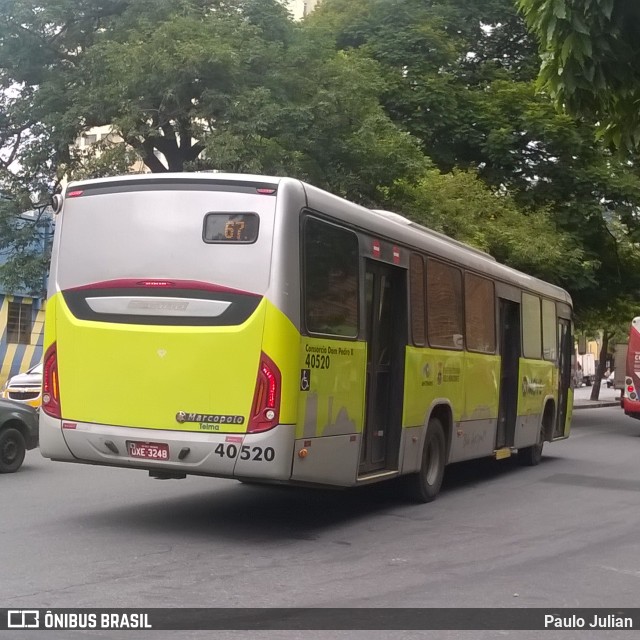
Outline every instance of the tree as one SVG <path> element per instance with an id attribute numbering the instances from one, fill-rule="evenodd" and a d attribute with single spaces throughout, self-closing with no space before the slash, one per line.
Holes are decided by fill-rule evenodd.
<path id="1" fill-rule="evenodd" d="M 377 62 L 355 53 L 336 52 L 331 40 L 320 33 L 310 38 L 275 0 L 0 0 L 0 189 L 12 194 L 30 192 L 36 199 L 55 190 L 63 176 L 73 178 L 121 173 L 130 164 L 132 151 L 153 171 L 218 170 L 294 175 L 365 204 L 375 203 L 378 185 L 391 185 L 395 179 L 420 173 L 428 165 L 415 140 L 392 122 L 378 101 L 382 85 Z M 108 124 L 123 141 L 118 149 L 102 145 L 100 157 L 85 157 L 74 149 L 74 141 L 90 127 Z"/>
<path id="2" fill-rule="evenodd" d="M 51 217 L 45 205 L 34 208 L 28 197 L 16 197 L 11 194 L 6 194 L 0 198 L 0 277 L 4 290 L 42 298 L 45 293 L 45 276 L 48 268 L 52 231 Z M 29 215 L 25 213 L 30 208 Z"/>
<path id="3" fill-rule="evenodd" d="M 628 338 L 629 324 L 632 318 L 637 315 L 638 311 L 637 301 L 632 298 L 618 300 L 607 309 L 594 314 L 588 312 L 582 313 L 577 322 L 577 329 L 584 334 L 598 336 L 600 340 L 600 349 L 595 381 L 592 387 L 590 400 L 598 400 L 602 381 L 606 368 L 606 362 L 611 352 L 611 346 L 616 343 L 624 343 Z"/>
<path id="4" fill-rule="evenodd" d="M 58 0 L 39 3 L 32 0 L 5 0 L 5 17 L 0 22 L 0 78 L 4 87 L 15 89 L 5 105 L 4 144 L 13 143 L 12 154 L 27 168 L 48 156 L 58 171 L 73 173 L 77 162 L 68 149 L 78 135 L 90 127 L 109 124 L 152 171 L 182 171 L 186 169 L 226 169 L 277 173 L 293 168 L 327 185 L 355 165 L 357 171 L 383 152 L 398 151 L 395 166 L 401 172 L 420 160 L 415 144 L 392 124 L 378 104 L 378 66 L 370 59 L 337 53 L 323 37 L 305 38 L 278 0 L 106 0 L 98 4 L 87 0 Z M 374 164 L 376 176 L 383 179 L 382 165 Z M 30 148 L 23 143 L 27 131 L 32 141 Z M 339 149 L 345 139 L 350 150 Z M 355 192 L 364 190 L 362 179 Z M 346 183 L 339 191 L 351 191 Z"/>
<path id="5" fill-rule="evenodd" d="M 370 55 L 380 64 L 387 87 L 382 100 L 391 118 L 421 142 L 423 151 L 443 173 L 471 170 L 490 187 L 491 193 L 508 195 L 513 208 L 521 214 L 512 221 L 526 230 L 532 215 L 538 213 L 553 224 L 557 245 L 579 248 L 581 267 L 564 269 L 556 260 L 558 271 L 550 275 L 543 262 L 529 266 L 530 273 L 555 279 L 572 293 L 577 310 L 607 310 L 615 300 L 640 292 L 640 257 L 633 246 L 640 232 L 637 213 L 640 202 L 640 179 L 626 158 L 612 155 L 602 142 L 595 140 L 592 125 L 557 111 L 548 95 L 536 92 L 534 82 L 540 62 L 535 43 L 511 0 L 481 0 L 471 3 L 460 0 L 357 0 L 325 0 L 309 21 L 309 27 L 335 32 L 336 46 Z M 452 233 L 466 229 L 457 216 Z M 470 224 L 481 224 L 470 210 L 466 213 Z M 499 245 L 490 249 L 503 259 Z M 460 181 L 452 181 L 452 186 L 464 187 Z M 566 266 L 573 263 L 569 254 Z M 464 202 L 464 190 L 458 196 Z"/>
<path id="6" fill-rule="evenodd" d="M 640 4 L 635 0 L 518 0 L 518 4 L 529 26 L 539 39 L 542 62 L 539 79 L 540 86 L 551 95 L 558 105 L 574 115 L 586 117 L 599 123 L 607 140 L 620 147 L 633 148 L 640 145 L 640 70 L 637 65 L 640 54 L 640 41 L 637 36 L 637 27 L 640 22 Z"/>
<path id="7" fill-rule="evenodd" d="M 493 191 L 472 171 L 455 171 L 444 174 L 433 168 L 417 182 L 399 181 L 387 192 L 388 202 L 415 221 L 485 251 L 503 263 L 551 282 L 558 284 L 577 278 L 583 269 L 584 257 L 582 249 L 570 236 L 558 233 L 552 217 L 548 211 L 536 210 L 524 211 L 510 195 Z"/>

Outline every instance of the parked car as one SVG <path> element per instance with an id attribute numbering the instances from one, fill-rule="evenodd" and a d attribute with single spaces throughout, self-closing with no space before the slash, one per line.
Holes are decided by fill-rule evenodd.
<path id="1" fill-rule="evenodd" d="M 25 372 L 16 375 L 10 378 L 3 388 L 2 397 L 19 402 L 27 404 L 34 407 L 39 407 L 41 403 L 41 393 L 43 366 L 41 362 Z"/>
<path id="2" fill-rule="evenodd" d="M 4 399 L 0 399 L 0 473 L 11 473 L 17 471 L 22 465 L 26 451 L 36 448 L 38 444 L 38 410 L 27 405 Z"/>

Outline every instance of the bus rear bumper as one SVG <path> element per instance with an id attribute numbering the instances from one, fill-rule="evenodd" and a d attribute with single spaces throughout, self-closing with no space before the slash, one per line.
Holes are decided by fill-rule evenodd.
<path id="1" fill-rule="evenodd" d="M 625 414 L 631 417 L 635 418 L 640 419 L 640 400 L 632 400 L 625 396 L 622 399 L 622 407 Z"/>
<path id="2" fill-rule="evenodd" d="M 198 433 L 152 429 L 122 427 L 91 423 L 74 422 L 53 418 L 41 412 L 40 423 L 41 452 L 43 456 L 61 461 L 84 462 L 92 464 L 144 469 L 157 472 L 165 471 L 174 474 L 192 474 L 234 478 L 242 478 L 280 482 L 290 480 L 295 431 L 295 425 L 279 425 L 265 432 L 252 434 Z M 160 458 L 139 457 L 142 450 L 149 454 L 151 448 Z"/>

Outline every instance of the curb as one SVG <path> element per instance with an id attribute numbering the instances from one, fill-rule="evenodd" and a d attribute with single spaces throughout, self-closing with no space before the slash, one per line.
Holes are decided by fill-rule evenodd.
<path id="1" fill-rule="evenodd" d="M 612 407 L 620 407 L 620 400 L 614 401 L 584 401 L 577 403 L 573 405 L 573 410 L 593 408 Z"/>

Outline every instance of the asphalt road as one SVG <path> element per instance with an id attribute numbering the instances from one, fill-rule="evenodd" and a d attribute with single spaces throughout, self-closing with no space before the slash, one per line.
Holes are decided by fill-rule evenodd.
<path id="1" fill-rule="evenodd" d="M 30 451 L 21 472 L 0 477 L 0 607 L 635 607 L 640 602 L 640 422 L 625 417 L 618 407 L 576 411 L 571 439 L 546 446 L 541 465 L 523 469 L 512 461 L 463 463 L 448 468 L 442 493 L 434 504 L 416 506 L 401 499 L 396 483 L 348 491 L 318 491 L 250 486 L 233 481 L 193 477 L 177 481 L 157 481 L 140 472 L 50 462 Z M 339 636 L 334 632 L 215 632 L 128 632 L 73 632 L 72 638 L 326 638 Z M 597 638 L 602 632 L 441 632 L 429 634 L 428 638 L 562 637 Z M 8 638 L 68 638 L 69 632 L 22 632 Z M 343 632 L 341 638 L 391 638 L 389 632 Z M 426 634 L 398 631 L 393 637 L 424 638 Z M 634 632 L 607 632 L 607 637 L 634 637 Z"/>

